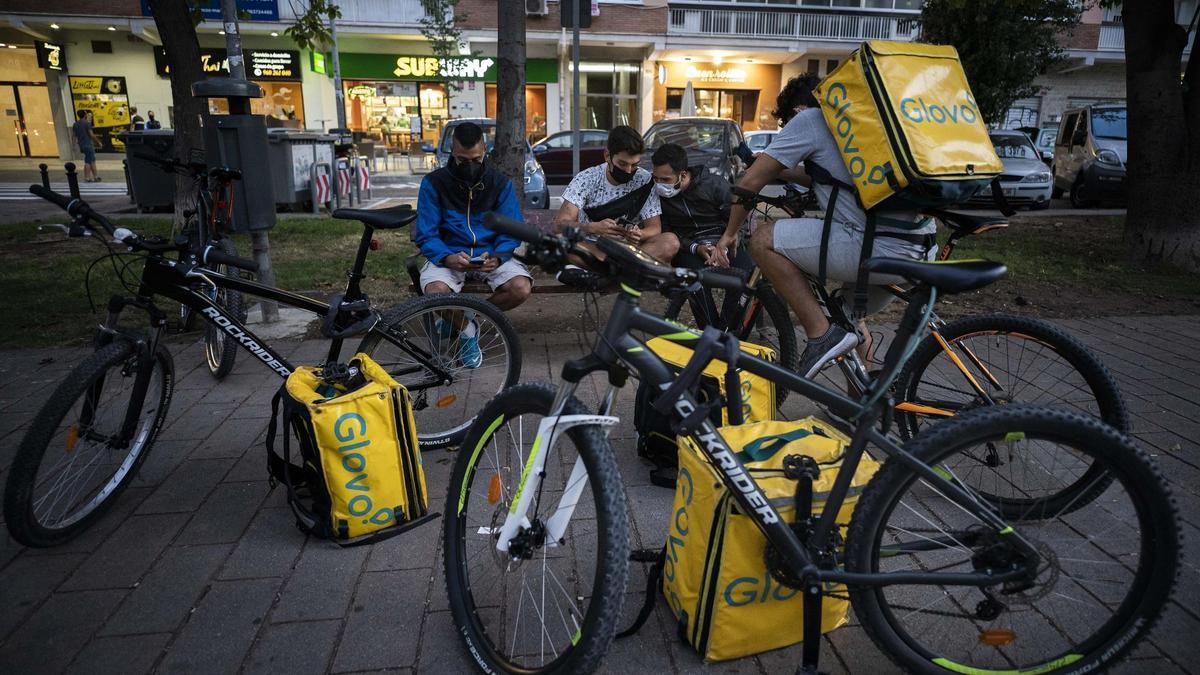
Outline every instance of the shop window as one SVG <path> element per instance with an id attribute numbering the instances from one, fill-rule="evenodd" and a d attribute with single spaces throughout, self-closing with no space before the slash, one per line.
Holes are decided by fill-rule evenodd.
<path id="1" fill-rule="evenodd" d="M 525 90 L 526 128 L 527 136 L 532 144 L 547 136 L 546 118 L 547 112 L 547 103 L 546 86 L 542 84 L 527 84 Z M 497 101 L 496 84 L 488 83 L 485 87 L 485 116 L 494 119 L 496 115 Z"/>
<path id="2" fill-rule="evenodd" d="M 255 83 L 263 89 L 264 95 L 260 98 L 251 99 L 251 113 L 266 116 L 268 127 L 287 127 L 304 128 L 304 107 L 300 82 L 284 81 L 259 81 Z M 212 97 L 209 101 L 209 113 L 214 114 L 228 114 L 228 103 L 226 99 Z"/>

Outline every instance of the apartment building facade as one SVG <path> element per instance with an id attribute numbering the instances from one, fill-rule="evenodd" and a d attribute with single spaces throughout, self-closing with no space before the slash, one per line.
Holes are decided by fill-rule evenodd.
<path id="1" fill-rule="evenodd" d="M 691 82 L 698 115 L 734 119 L 746 130 L 776 128 L 770 113 L 780 87 L 799 72 L 829 73 L 865 39 L 912 40 L 918 36 L 921 0 L 592 0 L 592 25 L 581 33 L 580 91 L 582 127 L 604 129 L 623 123 L 644 130 L 655 121 L 680 114 L 684 90 Z M 92 110 L 108 144 L 103 150 L 120 150 L 115 134 L 135 107 L 143 118 L 149 110 L 169 125 L 171 95 L 161 43 L 145 0 L 7 0 L 0 15 L 0 85 L 0 156 L 70 156 L 69 125 L 78 109 Z M 347 125 L 355 131 L 408 139 L 434 140 L 447 119 L 495 115 L 496 1 L 459 0 L 463 36 L 459 56 L 444 62 L 435 57 L 419 30 L 424 11 L 421 0 L 340 0 L 339 52 Z M 337 125 L 331 54 L 300 49 L 283 33 L 295 17 L 289 0 L 238 0 L 248 17 L 241 25 L 249 77 L 264 87 L 265 96 L 253 105 L 275 125 L 323 130 Z M 1039 95 L 1017 103 L 1004 123 L 1008 126 L 1035 126 L 1056 123 L 1063 110 L 1078 103 L 1124 100 L 1124 45 L 1119 13 L 1092 7 L 1066 42 L 1068 61 L 1038 79 Z M 571 82 L 570 33 L 560 28 L 559 1 L 525 0 L 527 19 L 527 128 L 534 137 L 570 127 Z M 214 11 L 198 27 L 204 69 L 221 76 L 226 52 L 220 22 Z M 1178 0 L 1181 22 L 1186 23 L 1199 0 Z M 462 78 L 448 87 L 439 80 L 443 68 Z"/>

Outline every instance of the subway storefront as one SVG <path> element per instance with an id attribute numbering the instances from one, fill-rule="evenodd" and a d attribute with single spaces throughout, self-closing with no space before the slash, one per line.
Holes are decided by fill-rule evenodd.
<path id="1" fill-rule="evenodd" d="M 496 58 L 486 56 L 468 56 L 445 59 L 427 55 L 402 55 L 341 53 L 340 61 L 345 97 L 347 126 L 353 131 L 385 142 L 390 147 L 405 148 L 415 140 L 436 143 L 447 120 L 453 117 L 494 117 L 496 68 Z M 528 59 L 526 66 L 527 128 L 532 135 L 537 128 L 545 129 L 547 116 L 547 84 L 557 82 L 557 62 L 552 59 Z M 463 91 L 448 92 L 441 81 L 445 76 L 462 83 Z"/>
<path id="2" fill-rule="evenodd" d="M 245 58 L 247 78 L 261 86 L 264 92 L 263 98 L 251 99 L 251 113 L 266 116 L 269 126 L 304 128 L 304 108 L 301 87 L 301 71 L 299 53 L 293 50 L 247 49 L 243 52 Z M 201 65 L 207 76 L 228 76 L 229 72 L 226 50 L 222 48 L 201 47 Z M 154 47 L 155 68 L 160 77 L 168 77 L 169 73 L 165 51 L 162 47 Z M 225 99 L 209 99 L 209 112 L 216 114 L 228 114 L 228 105 Z"/>

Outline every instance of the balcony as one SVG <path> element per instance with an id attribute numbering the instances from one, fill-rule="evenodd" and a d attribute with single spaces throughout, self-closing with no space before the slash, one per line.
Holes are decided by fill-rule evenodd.
<path id="1" fill-rule="evenodd" d="M 1100 26 L 1100 30 L 1097 49 L 1100 51 L 1124 51 L 1125 44 L 1124 35 L 1124 27 L 1120 24 L 1112 25 L 1106 24 Z"/>
<path id="2" fill-rule="evenodd" d="M 401 26 L 408 27 L 419 27 L 421 19 L 426 15 L 421 0 L 339 0 L 337 4 L 341 11 L 343 17 L 337 21 L 339 25 L 357 25 L 387 27 Z M 280 20 L 286 22 L 294 21 L 295 13 L 291 2 L 279 2 Z"/>
<path id="3" fill-rule="evenodd" d="M 915 39 L 918 33 L 917 16 L 904 16 L 831 12 L 785 11 L 750 9 L 739 10 L 671 7 L 669 13 L 668 36 L 746 37 L 784 39 L 805 39 L 857 43 L 866 40 L 886 40 L 909 41 Z"/>

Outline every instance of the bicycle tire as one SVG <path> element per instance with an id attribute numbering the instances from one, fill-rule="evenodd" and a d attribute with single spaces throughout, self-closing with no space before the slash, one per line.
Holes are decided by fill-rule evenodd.
<path id="1" fill-rule="evenodd" d="M 114 381 L 111 376 L 114 368 L 120 369 L 137 357 L 137 347 L 127 340 L 120 339 L 100 348 L 72 370 L 60 383 L 34 418 L 17 451 L 6 484 L 4 503 L 5 522 L 14 539 L 29 547 L 49 547 L 67 542 L 88 528 L 108 510 L 127 486 L 148 454 L 164 422 L 173 392 L 174 373 L 172 357 L 164 346 L 159 345 L 155 358 L 159 389 L 156 401 L 151 401 L 150 389 L 143 404 L 143 411 L 153 404 L 153 417 L 148 425 L 143 422 L 136 437 L 143 439 L 129 448 L 117 451 L 126 453 L 116 465 L 116 469 L 82 511 L 60 526 L 50 526 L 36 512 L 38 475 L 51 444 L 58 434 L 60 425 L 78 401 L 99 386 L 101 392 Z M 66 440 L 67 452 L 80 457 L 78 425 L 74 425 L 74 440 Z M 72 432 L 67 428 L 63 438 L 70 438 Z"/>
<path id="2" fill-rule="evenodd" d="M 210 322 L 206 322 L 204 339 L 206 363 L 211 375 L 218 380 L 223 379 L 234 367 L 239 346 L 237 341 L 234 337 Z M 214 300 L 227 316 L 237 317 L 240 322 L 245 320 L 242 294 L 238 291 L 226 288 L 219 288 L 216 293 Z M 237 257 L 237 251 L 233 242 L 226 237 L 215 244 L 227 255 Z M 222 265 L 216 265 L 213 270 L 223 274 L 239 274 L 238 270 Z"/>
<path id="3" fill-rule="evenodd" d="M 486 523 L 486 514 L 497 509 L 507 514 L 507 502 L 493 502 L 490 483 L 486 503 L 472 500 L 472 479 L 489 460 L 479 453 L 499 434 L 503 439 L 508 421 L 527 415 L 547 416 L 555 398 L 555 388 L 545 384 L 524 384 L 506 389 L 485 406 L 468 433 L 463 448 L 474 448 L 474 452 L 459 451 L 450 479 L 444 520 L 445 580 L 452 616 L 472 656 L 484 672 L 533 673 L 589 673 L 598 667 L 614 637 L 621 612 L 628 572 L 628 524 L 624 491 L 615 456 L 601 428 L 593 425 L 573 427 L 559 443 L 570 443 L 583 460 L 593 500 L 580 499 L 579 508 L 593 507 L 595 512 L 594 532 L 585 527 L 576 530 L 574 521 L 567 531 L 588 539 L 595 552 L 594 585 L 589 594 L 576 590 L 580 597 L 591 598 L 570 644 L 550 662 L 535 668 L 513 662 L 496 647 L 483 622 L 486 611 L 476 604 L 473 589 L 494 590 L 504 584 L 473 584 L 468 564 L 475 561 L 486 567 L 494 561 L 468 552 L 468 536 L 478 534 L 477 523 L 468 523 L 469 514 L 482 512 Z M 578 400 L 571 397 L 564 409 L 564 414 L 590 414 Z M 552 457 L 545 473 L 565 473 L 566 462 Z M 520 626 L 520 604 L 512 642 L 514 651 Z M 496 549 L 490 545 L 491 536 L 486 534 L 480 552 Z M 544 607 L 541 615 L 553 616 L 556 625 L 561 614 Z M 561 634 L 554 625 L 554 632 L 566 637 L 569 625 L 564 618 Z M 573 592 L 568 599 L 570 611 L 577 599 Z M 500 635 L 501 649 L 508 644 L 507 636 Z M 559 545 L 573 547 L 564 535 Z M 534 569 L 524 568 L 522 575 L 536 571 L 536 553 Z M 561 584 L 574 588 L 565 577 L 559 587 L 566 591 Z M 578 565 L 586 570 L 588 562 L 581 561 Z M 578 549 L 574 556 L 585 557 Z"/>
<path id="4" fill-rule="evenodd" d="M 1090 392 L 1096 409 L 1083 411 L 1098 417 L 1121 432 L 1129 433 L 1128 413 L 1117 382 L 1102 362 L 1079 341 L 1051 324 L 1032 318 L 1003 314 L 988 314 L 960 319 L 946 324 L 938 333 L 951 345 L 975 338 L 1000 335 L 1031 339 L 1042 348 L 1050 350 L 1072 368 Z M 895 390 L 903 394 L 902 402 L 922 402 L 921 387 L 931 366 L 944 352 L 934 335 L 928 335 L 921 343 L 899 376 Z M 1054 497 L 1043 497 L 1047 509 L 1054 510 L 1063 504 L 1075 502 L 1080 507 L 1102 492 L 1109 485 L 1107 481 L 1093 482 L 1105 469 L 1094 464 L 1080 475 L 1073 485 Z M 980 492 L 1000 507 L 1006 517 L 1014 518 L 1029 509 L 1030 500 Z M 901 437 L 907 440 L 917 436 L 921 428 L 921 416 L 910 412 L 902 412 L 896 416 Z M 1088 494 L 1077 500 L 1079 488 L 1085 485 L 1095 485 Z M 1018 403 L 1043 403 L 1036 397 L 1029 400 L 1017 400 Z M 1064 376 L 1056 378 L 1056 385 L 1068 380 Z"/>
<path id="5" fill-rule="evenodd" d="M 384 329 L 403 335 L 410 332 L 409 325 L 414 318 L 427 317 L 446 312 L 469 312 L 486 317 L 491 326 L 488 339 L 499 343 L 486 347 L 502 351 L 507 360 L 498 387 L 484 389 L 470 386 L 484 368 L 456 368 L 458 377 L 452 387 L 433 387 L 418 390 L 413 387 L 422 380 L 414 375 L 425 375 L 428 371 L 417 374 L 399 375 L 396 371 L 403 365 L 416 366 L 412 359 L 392 363 L 377 353 L 386 343 L 379 328 L 367 333 L 357 350 L 373 357 L 388 369 L 399 382 L 410 388 L 417 417 L 418 442 L 425 449 L 453 447 L 463 439 L 485 397 L 490 397 L 519 382 L 522 362 L 519 338 L 503 311 L 485 300 L 460 294 L 435 294 L 416 297 L 384 313 L 380 322 Z M 449 418 L 449 422 L 431 422 L 431 416 L 420 412 L 430 406 L 428 399 L 431 391 L 435 395 L 433 404 L 440 414 Z M 435 353 L 430 336 L 415 334 L 417 346 Z M 449 425 L 439 429 L 430 428 L 444 424 Z M 485 364 L 492 356 L 483 356 Z M 440 405 L 451 398 L 450 404 Z"/>
<path id="6" fill-rule="evenodd" d="M 932 467 L 976 444 L 1020 432 L 1024 440 L 1070 443 L 1113 467 L 1114 486 L 1129 491 L 1128 509 L 1122 509 L 1115 488 L 1085 516 L 1065 511 L 1048 520 L 1023 522 L 973 544 L 968 539 L 942 538 L 942 549 L 923 562 L 910 560 L 924 547 L 921 536 L 885 522 L 890 517 L 946 526 L 966 512 L 956 505 L 921 520 L 910 518 L 900 505 L 913 512 L 941 494 L 918 486 L 910 503 L 901 501 L 917 475 L 900 461 L 887 461 L 865 488 L 851 521 L 846 548 L 846 570 L 874 574 L 883 565 L 900 569 L 954 569 L 945 561 L 957 546 L 971 546 L 971 551 L 1018 538 L 1038 546 L 1046 566 L 1036 574 L 1046 590 L 1008 589 L 995 595 L 1007 603 L 996 616 L 978 616 L 984 609 L 964 597 L 948 600 L 959 613 L 940 611 L 910 590 L 916 586 L 851 587 L 850 599 L 866 631 L 876 645 L 901 668 L 914 672 L 1001 672 L 1080 672 L 1101 668 L 1119 660 L 1154 626 L 1170 596 L 1180 563 L 1181 549 L 1179 516 L 1165 479 L 1146 454 L 1125 436 L 1095 418 L 1072 411 L 1018 405 L 978 409 L 944 421 L 916 438 L 904 448 L 922 462 Z M 1132 555 L 1111 552 L 1121 534 L 1108 526 L 1122 530 L 1139 529 Z M 1080 568 L 1094 576 L 1110 577 L 1132 572 L 1125 596 L 1109 601 L 1112 586 L 1125 587 L 1120 581 L 1072 575 Z M 955 644 L 972 653 L 974 659 L 1002 658 L 1003 664 L 962 663 L 947 656 Z M 945 597 L 972 587 L 926 586 L 945 609 Z M 1089 603 L 1065 595 L 1089 583 L 1103 583 L 1107 588 L 1083 596 Z M 1043 619 L 1052 625 L 1045 631 L 1013 631 L 1017 623 Z M 945 619 L 946 614 L 966 620 L 962 630 L 975 638 L 975 647 L 967 647 L 968 639 L 958 640 L 958 627 Z M 979 647 L 985 635 L 999 627 L 994 636 L 1013 639 L 1001 646 Z M 908 626 L 920 626 L 920 642 L 943 641 L 947 647 L 931 649 L 918 642 Z M 1071 557 L 1063 558 L 1049 552 L 1049 542 L 1068 547 Z M 1017 657 L 1027 643 L 1036 651 L 1050 649 L 1054 654 Z M 883 544 L 886 534 L 911 541 L 911 550 L 899 543 Z M 1079 628 L 1098 614 L 1099 628 Z M 931 615 L 927 623 L 911 617 L 919 612 Z M 1077 546 L 1063 541 L 1074 535 L 1082 541 Z M 1088 554 L 1097 552 L 1103 560 L 1086 560 Z M 970 534 L 970 528 L 954 529 L 955 534 Z M 1021 612 L 1004 612 L 1015 604 Z M 990 563 L 974 563 L 975 570 Z"/>
<path id="7" fill-rule="evenodd" d="M 763 281 L 753 291 L 761 307 L 756 320 L 762 322 L 764 314 L 774 327 L 778 336 L 778 344 L 772 345 L 776 350 L 779 365 L 793 371 L 797 369 L 799 354 L 795 330 L 787 305 L 773 290 L 767 282 Z M 663 315 L 667 319 L 678 321 L 685 304 L 690 307 L 687 294 L 680 294 L 671 298 Z M 747 324 L 735 333 L 739 340 L 747 340 L 757 343 L 752 334 L 754 330 L 753 324 Z M 776 404 L 777 408 L 782 406 L 790 392 L 786 387 L 776 387 Z M 707 324 L 692 316 L 698 328 L 703 329 Z M 722 316 L 722 320 L 726 325 L 729 319 Z"/>

